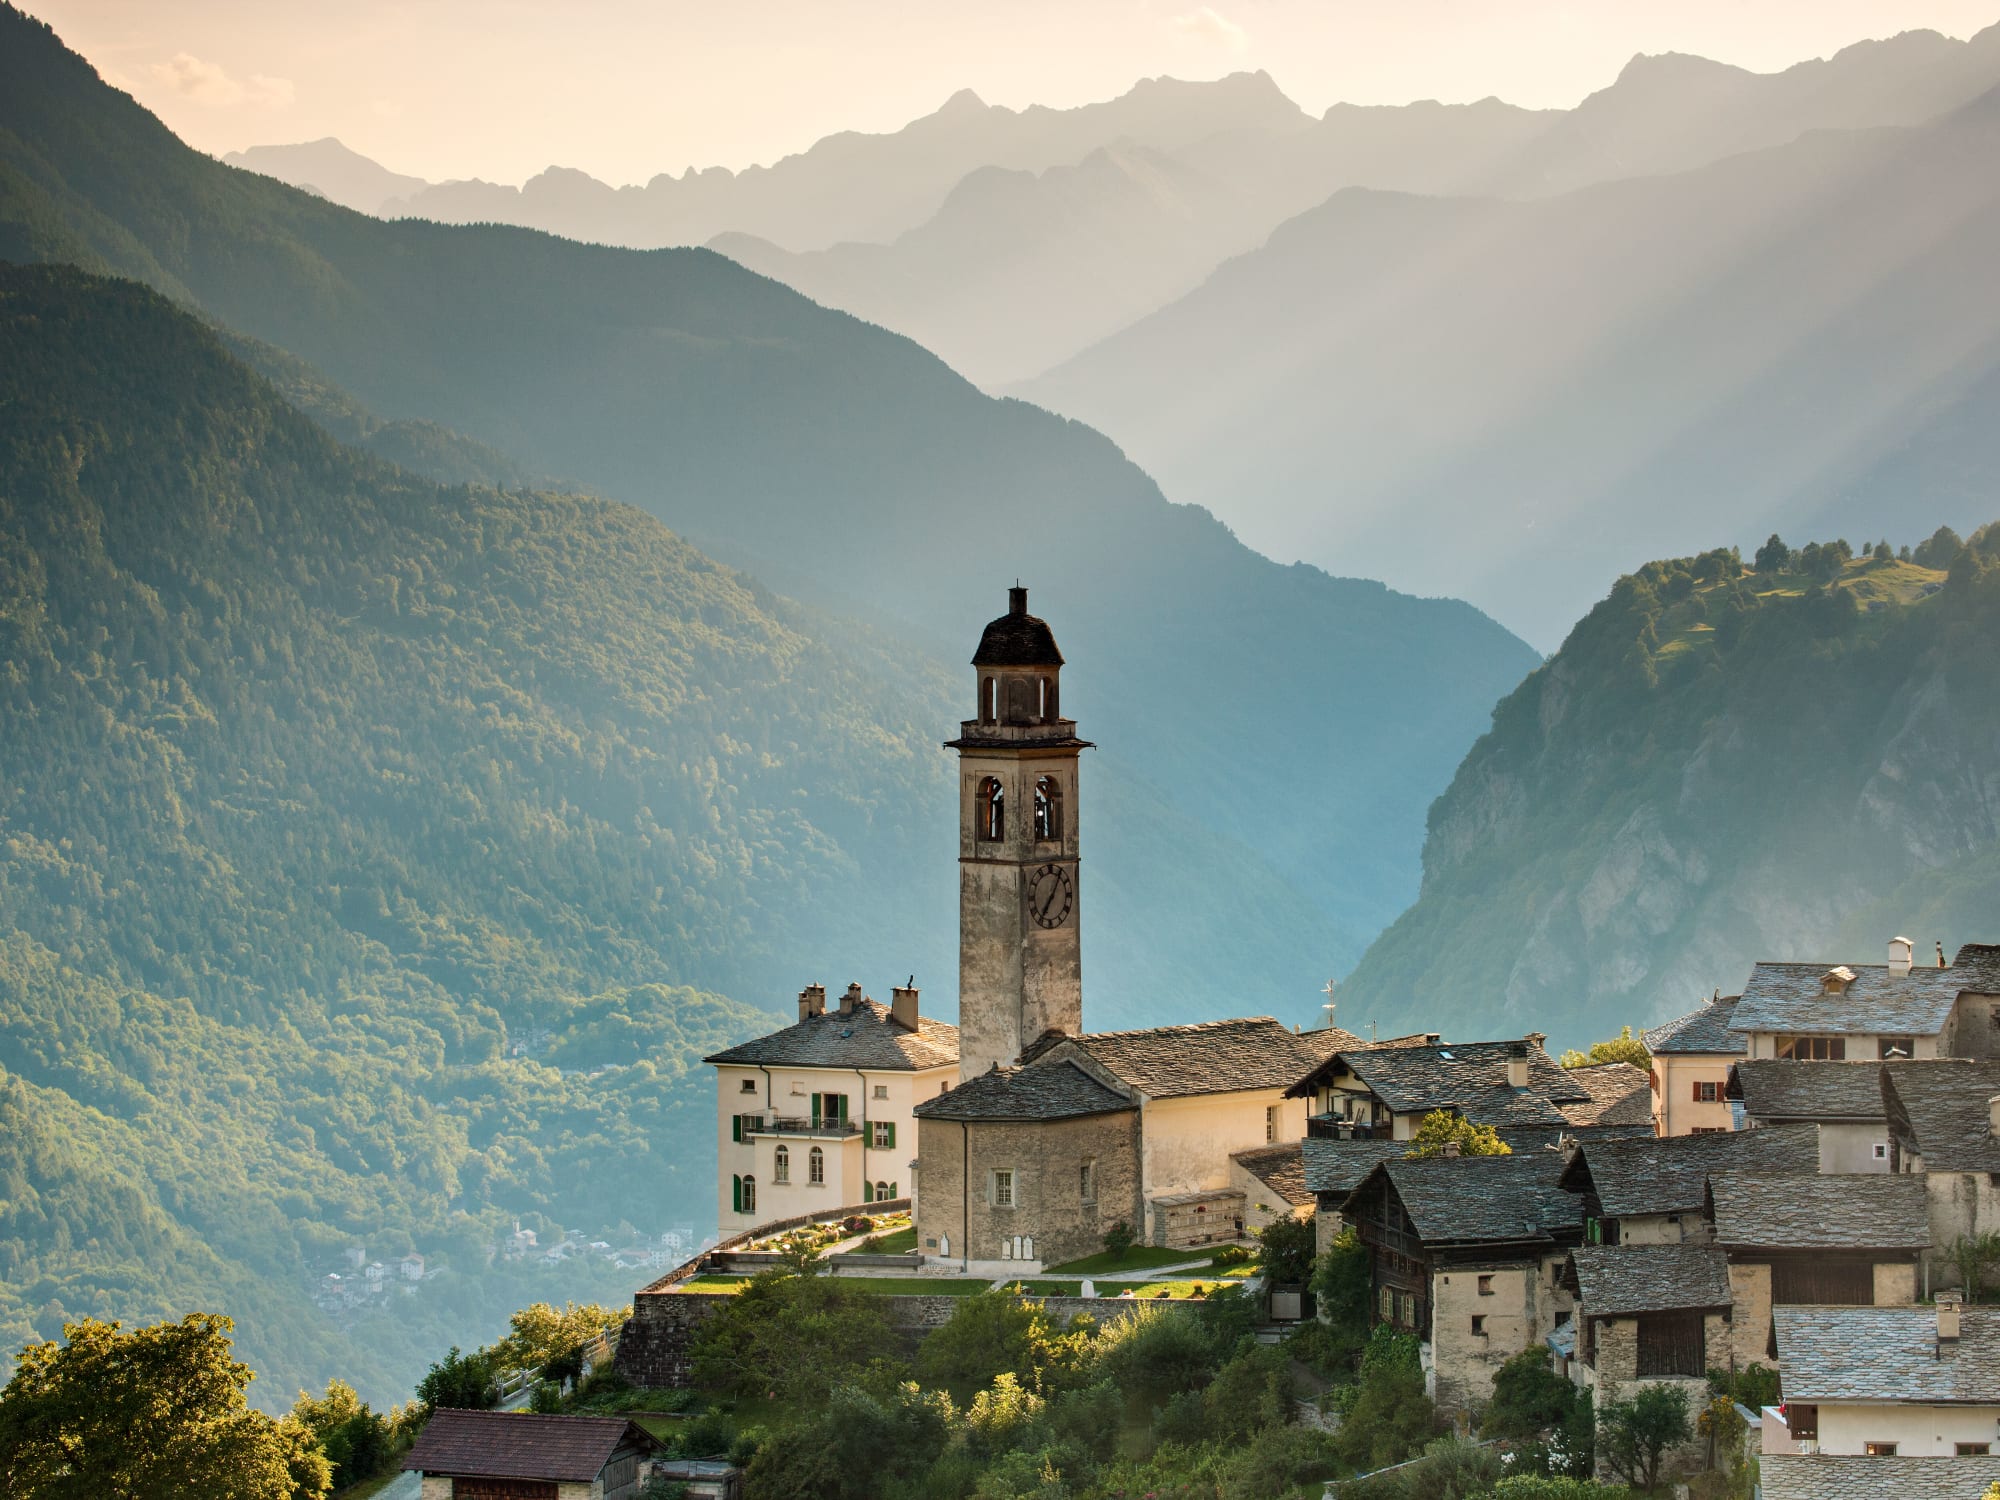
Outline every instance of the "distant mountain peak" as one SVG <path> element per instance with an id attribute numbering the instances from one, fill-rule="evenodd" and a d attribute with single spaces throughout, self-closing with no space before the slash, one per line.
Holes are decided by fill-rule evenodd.
<path id="1" fill-rule="evenodd" d="M 983 114 L 991 107 L 972 89 L 966 86 L 953 93 L 936 112 L 937 116 Z"/>

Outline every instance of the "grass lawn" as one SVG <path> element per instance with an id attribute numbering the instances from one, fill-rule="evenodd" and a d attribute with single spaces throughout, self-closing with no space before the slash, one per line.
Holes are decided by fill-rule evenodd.
<path id="1" fill-rule="evenodd" d="M 1046 1268 L 1050 1274 L 1088 1276 L 1135 1272 L 1202 1259 L 1214 1251 L 1175 1249 L 1147 1246 L 1134 1246 L 1121 1259 L 1105 1252 L 1067 1263 Z"/>
<path id="2" fill-rule="evenodd" d="M 670 1440 L 677 1434 L 682 1423 L 687 1420 L 684 1415 L 660 1413 L 634 1413 L 619 1413 L 628 1417 L 656 1439 Z"/>
<path id="3" fill-rule="evenodd" d="M 1036 1279 L 1010 1284 L 1009 1289 L 1019 1285 L 1024 1295 L 1039 1297 L 1061 1296 L 1072 1297 L 1080 1295 L 1081 1281 Z"/>
<path id="4" fill-rule="evenodd" d="M 1129 1288 L 1137 1300 L 1185 1300 L 1199 1294 L 1205 1295 L 1220 1289 L 1224 1284 L 1213 1279 L 1201 1280 L 1172 1279 L 1153 1282 L 1095 1282 L 1095 1289 L 1100 1297 L 1117 1297 Z"/>
<path id="5" fill-rule="evenodd" d="M 1246 1279 L 1257 1272 L 1258 1266 L 1253 1261 L 1227 1267 L 1199 1269 L 1166 1273 L 1169 1278 L 1176 1279 L 1239 1281 Z"/>
<path id="6" fill-rule="evenodd" d="M 858 1246 L 852 1251 L 843 1254 L 863 1253 L 872 1254 L 908 1254 L 916 1249 L 917 1240 L 915 1228 L 910 1226 L 877 1236 L 880 1243 L 871 1250 Z"/>
<path id="7" fill-rule="evenodd" d="M 731 1295 L 741 1290 L 748 1283 L 749 1277 L 718 1274 L 703 1274 L 676 1284 L 675 1290 L 685 1292 L 708 1295 Z"/>

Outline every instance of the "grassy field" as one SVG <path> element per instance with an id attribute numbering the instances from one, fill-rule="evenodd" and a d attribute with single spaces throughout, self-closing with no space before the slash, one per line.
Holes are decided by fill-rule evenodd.
<path id="1" fill-rule="evenodd" d="M 916 1231 L 912 1225 L 876 1237 L 879 1242 L 871 1249 L 859 1247 L 842 1254 L 864 1253 L 869 1254 L 908 1254 L 916 1249 Z"/>
<path id="2" fill-rule="evenodd" d="M 1221 1289 L 1226 1283 L 1211 1279 L 1206 1280 L 1174 1279 L 1151 1282 L 1112 1281 L 1099 1281 L 1094 1284 L 1099 1297 L 1117 1297 L 1127 1290 L 1131 1291 L 1137 1300 L 1184 1300 L 1198 1296 L 1204 1296 Z"/>
<path id="3" fill-rule="evenodd" d="M 1170 1249 L 1148 1246 L 1135 1246 L 1119 1258 L 1104 1252 L 1078 1260 L 1046 1268 L 1051 1275 L 1098 1275 L 1140 1272 L 1164 1266 L 1204 1260 L 1213 1255 L 1213 1250 Z"/>

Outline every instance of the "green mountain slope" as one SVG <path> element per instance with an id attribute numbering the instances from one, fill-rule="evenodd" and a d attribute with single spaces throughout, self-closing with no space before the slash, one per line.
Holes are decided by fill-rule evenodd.
<path id="1" fill-rule="evenodd" d="M 1654 564 L 1621 580 L 1550 661 L 1508 697 L 1431 815 L 1422 897 L 1368 952 L 1343 990 L 1343 1022 L 1406 1017 L 1460 1036 L 1550 1031 L 1562 1042 L 1684 1012 L 1715 991 L 1734 992 L 1756 959 L 1879 961 L 1887 939 L 1900 932 L 1929 944 L 1992 939 L 2000 887 L 2000 537 L 1984 533 L 1960 559 L 1919 548 L 1918 562 L 1950 563 L 1950 574 L 1902 560 L 1825 561 L 1819 575 L 1743 571 L 1728 553 Z"/>
<path id="2" fill-rule="evenodd" d="M 885 626 L 956 674 L 1006 581 L 1025 579 L 1071 656 L 1077 707 L 1127 795 L 1102 798 L 1090 838 L 1100 942 L 1091 961 L 1093 1015 L 1103 1024 L 1212 1014 L 1217 1005 L 1307 1015 L 1323 974 L 1349 963 L 1415 890 L 1421 816 L 1498 697 L 1535 662 L 1528 648 L 1470 608 L 1272 563 L 1243 547 L 1206 512 L 1172 505 L 1101 436 L 1022 404 L 989 400 L 921 350 L 701 251 L 635 252 L 572 244 L 520 229 L 378 222 L 192 152 L 32 20 L 0 8 L 0 256 L 105 265 L 187 299 L 232 328 L 289 351 L 386 420 L 435 422 L 500 450 L 533 473 L 561 475 L 649 509 L 705 550 L 840 618 Z M 882 933 L 928 933 L 937 908 L 874 906 L 875 963 Z M 1205 925 L 1224 945 L 1197 948 L 1186 935 Z"/>
<path id="3" fill-rule="evenodd" d="M 338 445 L 193 321 L 147 290 L 62 268 L 0 268 L 0 1058 L 10 1100 L 67 1100 L 34 1140 L 9 1144 L 0 1237 L 0 1346 L 68 1312 L 222 1306 L 244 1318 L 243 1346 L 275 1390 L 349 1370 L 380 1400 L 398 1396 L 437 1349 L 489 1333 L 520 1300 L 564 1285 L 485 1271 L 485 1248 L 513 1217 L 610 1235 L 707 1222 L 712 1203 L 712 1085 L 697 1058 L 773 1017 L 695 987 L 754 994 L 755 975 L 825 961 L 883 902 L 918 909 L 949 859 L 949 770 L 935 743 L 945 692 L 920 663 L 879 643 L 842 654 L 804 634 L 793 611 L 630 508 L 590 497 L 440 486 Z M 354 1240 L 421 1249 L 452 1272 L 366 1338 L 310 1307 L 310 1284 Z M 629 1290 L 630 1275 L 601 1267 L 581 1283 L 598 1295 Z"/>

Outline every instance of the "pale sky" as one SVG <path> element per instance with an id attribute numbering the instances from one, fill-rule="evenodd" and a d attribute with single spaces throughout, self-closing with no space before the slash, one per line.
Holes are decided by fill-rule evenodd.
<path id="1" fill-rule="evenodd" d="M 1210 0 L 461 0 L 22 0 L 27 8 L 194 145 L 213 152 L 334 135 L 390 168 L 434 179 L 475 176 L 514 183 L 550 164 L 578 167 L 613 183 L 642 181 L 663 170 L 769 161 L 839 129 L 892 130 L 968 86 L 991 104 L 1065 106 L 1112 97 L 1147 75 L 1207 78 L 1258 67 L 1314 114 L 1335 102 L 1465 101 L 1493 95 L 1524 106 L 1566 106 L 1611 81 L 1634 52 L 1685 51 L 1768 72 L 1859 40 L 1924 27 L 1962 38 L 2000 19 L 2000 0 Z"/>

